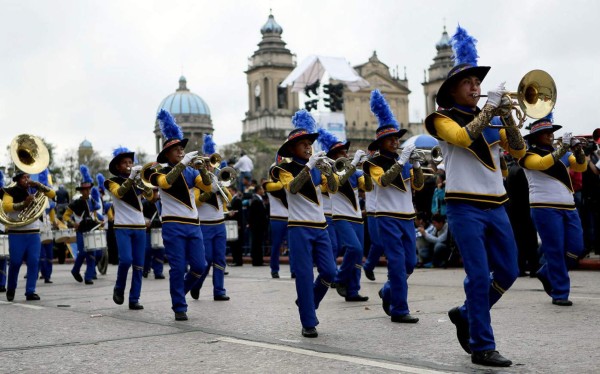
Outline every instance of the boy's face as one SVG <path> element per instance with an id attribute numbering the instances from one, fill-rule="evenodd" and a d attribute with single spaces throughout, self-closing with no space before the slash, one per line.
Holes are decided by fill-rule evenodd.
<path id="1" fill-rule="evenodd" d="M 125 175 L 129 173 L 133 165 L 133 161 L 132 159 L 128 157 L 124 157 L 117 163 L 116 167 L 118 171 L 121 175 Z"/>
<path id="2" fill-rule="evenodd" d="M 481 82 L 478 77 L 473 76 L 469 76 L 460 80 L 452 89 L 450 94 L 453 98 L 454 102 L 459 105 L 464 106 L 471 108 L 475 108 L 479 100 L 479 96 L 481 92 Z"/>
<path id="3" fill-rule="evenodd" d="M 390 152 L 391 153 L 395 153 L 398 151 L 399 145 L 399 138 L 396 136 L 388 136 L 380 140 L 380 148 L 384 151 Z"/>
<path id="4" fill-rule="evenodd" d="M 170 164 L 176 164 L 182 161 L 183 158 L 185 154 L 184 149 L 180 144 L 169 149 L 165 154 L 165 156 Z"/>
<path id="5" fill-rule="evenodd" d="M 304 160 L 308 160 L 312 154 L 312 141 L 308 139 L 302 139 L 289 146 L 291 152 L 294 156 Z"/>

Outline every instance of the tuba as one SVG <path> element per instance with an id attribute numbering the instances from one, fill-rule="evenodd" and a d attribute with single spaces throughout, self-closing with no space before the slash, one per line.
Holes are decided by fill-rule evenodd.
<path id="1" fill-rule="evenodd" d="M 36 174 L 46 169 L 49 163 L 49 153 L 47 148 L 43 143 L 40 138 L 27 134 L 22 134 L 15 137 L 10 144 L 10 154 L 13 162 L 18 169 L 30 174 Z M 3 209 L 0 203 L 0 222 L 8 227 L 20 227 L 28 225 L 32 223 L 42 215 L 48 203 L 48 200 L 44 193 L 38 190 L 35 194 L 32 202 L 26 208 L 19 212 L 16 218 L 9 216 Z"/>

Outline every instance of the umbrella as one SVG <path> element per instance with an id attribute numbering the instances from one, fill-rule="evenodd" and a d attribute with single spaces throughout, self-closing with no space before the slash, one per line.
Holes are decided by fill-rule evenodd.
<path id="1" fill-rule="evenodd" d="M 409 145 L 414 144 L 416 148 L 425 149 L 430 149 L 439 144 L 439 142 L 433 137 L 429 135 L 425 134 L 417 135 L 411 137 L 405 141 L 402 145 L 403 148 Z"/>

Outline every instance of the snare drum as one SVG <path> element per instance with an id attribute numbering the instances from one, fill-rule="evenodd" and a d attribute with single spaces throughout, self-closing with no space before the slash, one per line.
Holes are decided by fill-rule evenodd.
<path id="1" fill-rule="evenodd" d="M 9 244 L 8 235 L 0 235 L 0 258 L 8 258 L 9 256 Z"/>
<path id="2" fill-rule="evenodd" d="M 238 240 L 238 224 L 236 220 L 227 220 L 225 221 L 226 233 L 226 241 L 234 241 Z"/>
<path id="3" fill-rule="evenodd" d="M 74 229 L 60 229 L 53 232 L 54 234 L 54 240 L 58 243 L 75 243 L 77 239 L 76 238 L 76 233 Z"/>
<path id="4" fill-rule="evenodd" d="M 164 245 L 162 235 L 162 229 L 160 228 L 152 228 L 151 231 L 151 247 L 154 249 L 160 249 L 164 248 Z"/>
<path id="5" fill-rule="evenodd" d="M 52 242 L 54 238 L 53 233 L 50 227 L 45 227 L 40 231 L 40 235 L 41 243 L 43 244 L 47 244 L 52 243 Z"/>
<path id="6" fill-rule="evenodd" d="M 106 232 L 102 230 L 96 230 L 92 231 L 83 233 L 83 238 L 84 248 L 86 252 L 94 251 L 103 249 L 107 247 L 107 243 Z"/>

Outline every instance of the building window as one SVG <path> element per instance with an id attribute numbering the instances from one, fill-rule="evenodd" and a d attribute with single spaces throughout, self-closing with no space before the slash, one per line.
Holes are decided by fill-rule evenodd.
<path id="1" fill-rule="evenodd" d="M 368 123 L 367 120 L 365 123 L 365 127 L 368 127 Z"/>
<path id="2" fill-rule="evenodd" d="M 356 127 L 356 121 L 352 121 L 354 122 L 352 123 L 353 127 Z"/>
<path id="3" fill-rule="evenodd" d="M 287 87 L 279 87 L 278 85 L 277 90 L 277 95 L 278 99 L 277 104 L 278 109 L 287 109 L 288 107 L 288 96 Z"/>

